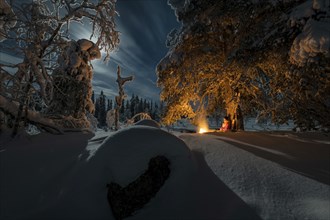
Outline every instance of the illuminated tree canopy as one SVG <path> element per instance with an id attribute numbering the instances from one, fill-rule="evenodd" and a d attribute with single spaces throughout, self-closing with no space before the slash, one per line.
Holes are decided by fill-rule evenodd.
<path id="1" fill-rule="evenodd" d="M 320 126 L 329 128 L 330 91 L 329 87 L 330 55 L 330 37 L 325 33 L 330 31 L 329 10 L 329 3 L 318 1 L 246 1 L 193 0 L 185 2 L 183 7 L 177 8 L 176 13 L 183 26 L 178 30 L 173 30 L 168 36 L 169 53 L 157 65 L 158 85 L 162 89 L 161 98 L 167 103 L 167 110 L 163 121 L 169 124 L 183 117 L 195 117 L 198 112 L 204 109 L 209 113 L 215 111 L 216 107 L 221 106 L 232 118 L 239 105 L 245 115 L 257 114 L 259 118 L 270 118 L 276 123 L 284 123 L 292 118 L 298 127 L 306 129 L 313 129 Z"/>

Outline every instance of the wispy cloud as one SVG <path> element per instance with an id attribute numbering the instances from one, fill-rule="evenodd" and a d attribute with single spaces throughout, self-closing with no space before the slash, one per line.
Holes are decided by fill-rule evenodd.
<path id="1" fill-rule="evenodd" d="M 23 60 L 23 59 L 16 56 L 11 55 L 6 53 L 0 52 L 0 63 L 5 64 L 17 64 L 22 62 Z"/>
<path id="2" fill-rule="evenodd" d="M 134 81 L 125 84 L 125 90 L 129 95 L 133 94 L 146 98 L 155 100 L 159 99 L 159 95 L 160 91 L 156 84 L 157 79 L 155 69 L 157 64 L 167 52 L 165 45 L 167 35 L 170 30 L 178 26 L 174 12 L 165 1 L 147 0 L 118 0 L 117 6 L 120 16 L 117 20 L 118 29 L 121 33 L 118 51 L 111 53 L 110 62 L 106 65 L 99 61 L 93 61 L 94 72 L 93 88 L 97 91 L 106 90 L 110 93 L 117 90 L 116 79 L 116 72 L 117 65 L 121 66 L 123 77 L 131 75 L 135 77 Z M 78 30 L 86 35 L 83 30 Z M 99 83 L 104 81 L 108 83 Z"/>

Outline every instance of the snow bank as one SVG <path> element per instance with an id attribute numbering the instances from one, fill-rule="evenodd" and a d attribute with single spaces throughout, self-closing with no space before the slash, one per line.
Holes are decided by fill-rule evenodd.
<path id="1" fill-rule="evenodd" d="M 9 138 L 6 134 L 0 132 L 0 219 L 4 220 L 9 219 L 35 219 L 33 216 L 37 213 L 42 211 L 52 205 L 53 203 L 61 198 L 66 187 L 66 181 L 70 176 L 75 165 L 79 160 L 79 156 L 84 150 L 87 144 L 87 140 L 92 136 L 89 134 L 75 133 L 67 133 L 64 135 L 52 135 L 43 133 L 33 136 L 19 135 L 13 139 Z"/>
<path id="2" fill-rule="evenodd" d="M 270 161 L 263 159 L 220 140 L 214 136 L 208 135 L 191 135 L 185 134 L 179 136 L 184 140 L 191 150 L 203 152 L 207 163 L 216 175 L 232 190 L 249 205 L 254 208 L 263 219 L 330 219 L 330 190 L 329 186 L 318 182 L 290 171 Z"/>
<path id="3" fill-rule="evenodd" d="M 87 140 L 80 134 L 54 136 L 43 134 L 30 139 L 12 141 L 10 145 L 14 144 L 18 147 L 9 147 L 0 151 L 1 161 L 1 210 L 0 214 L 2 219 L 105 219 L 109 220 L 114 219 L 107 200 L 107 183 L 113 181 L 124 187 L 147 170 L 149 159 L 157 155 L 163 155 L 169 159 L 171 172 L 169 177 L 155 197 L 142 209 L 136 212 L 130 219 L 185 219 L 190 220 L 219 219 L 241 219 L 245 217 L 252 219 L 259 219 L 249 207 L 215 176 L 206 164 L 202 155 L 197 152 L 191 152 L 184 142 L 175 136 L 160 129 L 147 126 L 133 126 L 111 134 L 104 140 L 100 138 L 90 140 L 95 148 L 94 154 L 90 155 L 90 149 L 83 150 L 87 144 Z M 96 144 L 98 140 L 104 142 Z"/>
<path id="4" fill-rule="evenodd" d="M 149 126 L 157 128 L 161 128 L 160 127 L 159 123 L 153 120 L 149 119 L 145 119 L 141 120 L 135 123 L 135 125 L 142 125 Z"/>
<path id="5" fill-rule="evenodd" d="M 220 216 L 235 216 L 242 214 L 246 214 L 253 218 L 258 219 L 239 198 L 229 192 L 219 190 L 217 183 L 217 178 L 210 172 L 203 173 L 208 167 L 201 168 L 195 156 L 190 151 L 182 140 L 160 129 L 147 126 L 133 126 L 114 133 L 108 137 L 96 151 L 83 169 L 82 173 L 77 175 L 76 179 L 72 185 L 75 186 L 75 193 L 69 193 L 68 198 L 76 198 L 70 204 L 66 198 L 60 206 L 67 206 L 64 213 L 70 212 L 73 218 L 78 211 L 87 207 L 91 207 L 78 216 L 83 216 L 87 219 L 112 219 L 110 208 L 106 199 L 106 184 L 113 181 L 124 187 L 139 177 L 147 169 L 150 158 L 158 155 L 162 155 L 169 159 L 171 172 L 169 178 L 154 198 L 142 209 L 128 219 L 185 219 L 189 220 L 198 219 L 214 219 Z M 240 214 L 236 213 L 231 209 L 240 207 L 242 211 Z M 59 207 L 55 207 L 54 212 L 58 212 Z M 78 186 L 83 183 L 84 187 Z M 77 204 L 73 206 L 75 200 Z M 72 209 L 76 210 L 74 213 Z"/>

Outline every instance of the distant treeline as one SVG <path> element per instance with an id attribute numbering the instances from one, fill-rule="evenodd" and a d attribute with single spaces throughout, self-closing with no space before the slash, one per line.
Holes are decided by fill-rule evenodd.
<path id="1" fill-rule="evenodd" d="M 135 115 L 143 112 L 148 113 L 151 118 L 157 121 L 161 121 L 160 120 L 164 111 L 164 102 L 156 102 L 152 100 L 149 100 L 141 98 L 137 95 L 132 94 L 132 96 L 123 101 L 122 106 L 120 110 L 120 121 L 124 122 L 126 120 L 131 118 Z M 114 109 L 116 105 L 112 98 L 108 98 L 102 90 L 97 98 L 93 90 L 92 98 L 93 104 L 94 102 L 95 108 L 94 116 L 98 121 L 100 127 L 106 126 L 106 116 L 108 111 Z"/>

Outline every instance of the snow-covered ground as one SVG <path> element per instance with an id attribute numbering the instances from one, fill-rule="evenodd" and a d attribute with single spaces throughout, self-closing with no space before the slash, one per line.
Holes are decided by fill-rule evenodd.
<path id="1" fill-rule="evenodd" d="M 269 121 L 265 121 L 259 122 L 255 118 L 251 117 L 248 117 L 244 119 L 244 129 L 247 131 L 288 131 L 293 129 L 294 125 L 292 121 L 289 121 L 287 124 L 277 125 Z M 168 130 L 179 131 L 184 131 L 188 132 L 193 131 L 195 132 L 197 130 L 196 126 L 191 124 L 188 119 L 183 119 L 179 120 L 171 126 L 168 127 Z M 208 124 L 210 129 L 214 130 L 218 130 L 221 126 L 222 122 L 221 120 L 217 121 L 216 120 L 212 118 L 208 118 Z"/>
<path id="2" fill-rule="evenodd" d="M 232 145 L 220 140 L 216 136 L 210 135 L 185 134 L 180 136 L 187 144 L 191 150 L 202 152 L 208 165 L 217 176 L 223 182 L 250 206 L 254 208 L 263 219 L 330 219 L 330 186 L 311 179 L 288 170 L 275 163 L 256 156 L 253 154 L 237 148 Z"/>
<path id="3" fill-rule="evenodd" d="M 40 134 L 33 136 L 19 136 L 12 141 L 1 133 L 0 150 L 0 219 L 114 219 L 106 197 L 107 193 L 106 184 L 113 180 L 123 186 L 134 180 L 146 170 L 149 159 L 156 155 L 165 155 L 171 162 L 171 171 L 170 176 L 156 196 L 142 209 L 136 212 L 130 219 L 256 219 L 260 218 L 265 219 L 330 219 L 330 189 L 328 185 L 291 171 L 274 162 L 264 159 L 231 144 L 223 137 L 205 134 L 188 134 L 178 133 L 172 134 L 157 128 L 145 126 L 133 126 L 117 132 L 98 132 L 92 139 L 90 134 L 72 133 L 61 135 Z M 328 142 L 324 142 L 324 146 L 330 146 Z"/>

